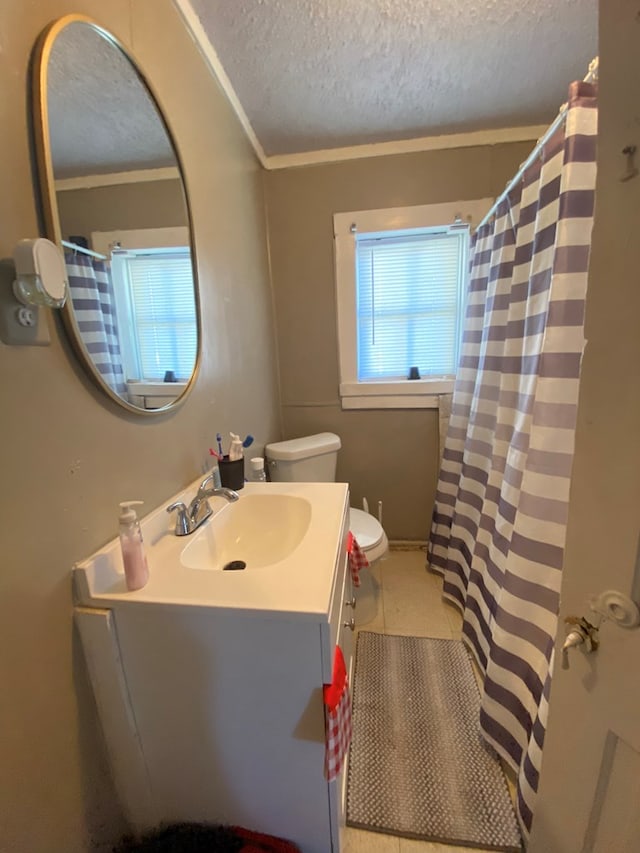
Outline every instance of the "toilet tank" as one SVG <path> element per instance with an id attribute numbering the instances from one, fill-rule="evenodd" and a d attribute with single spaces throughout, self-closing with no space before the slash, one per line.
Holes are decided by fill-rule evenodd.
<path id="1" fill-rule="evenodd" d="M 339 436 L 328 432 L 265 445 L 265 450 L 271 481 L 324 482 L 335 482 L 337 454 L 341 444 Z"/>

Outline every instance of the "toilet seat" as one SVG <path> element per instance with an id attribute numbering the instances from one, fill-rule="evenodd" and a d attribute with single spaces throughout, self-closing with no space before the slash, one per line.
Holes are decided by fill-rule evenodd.
<path id="1" fill-rule="evenodd" d="M 385 532 L 380 523 L 374 516 L 362 510 L 350 507 L 350 516 L 349 527 L 360 547 L 364 552 L 370 563 L 378 559 L 388 551 L 388 541 Z"/>

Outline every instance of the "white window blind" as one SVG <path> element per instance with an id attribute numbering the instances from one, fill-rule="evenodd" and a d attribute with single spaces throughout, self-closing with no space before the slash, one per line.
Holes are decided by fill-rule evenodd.
<path id="1" fill-rule="evenodd" d="M 357 380 L 362 381 L 407 379 L 410 367 L 418 367 L 421 378 L 455 375 L 458 357 L 466 276 L 468 229 L 445 230 L 441 228 L 356 235 Z"/>
<path id="2" fill-rule="evenodd" d="M 150 253 L 128 253 L 126 261 L 130 287 L 131 303 L 141 380 L 163 380 L 166 370 L 172 370 L 178 380 L 189 380 L 194 367 L 197 349 L 197 323 L 191 257 L 188 249 L 175 249 Z"/>

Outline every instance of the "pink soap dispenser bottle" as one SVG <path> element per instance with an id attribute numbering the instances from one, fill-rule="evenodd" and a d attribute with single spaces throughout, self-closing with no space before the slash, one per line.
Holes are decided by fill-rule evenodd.
<path id="1" fill-rule="evenodd" d="M 128 501 L 119 503 L 121 510 L 119 521 L 119 535 L 127 589 L 132 591 L 143 588 L 148 581 L 149 573 L 141 530 L 136 511 L 133 507 L 142 504 L 142 501 Z"/>

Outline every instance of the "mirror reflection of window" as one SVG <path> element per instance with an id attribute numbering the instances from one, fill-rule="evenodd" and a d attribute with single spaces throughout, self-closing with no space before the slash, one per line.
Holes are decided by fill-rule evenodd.
<path id="1" fill-rule="evenodd" d="M 147 398 L 159 394 L 164 397 L 179 394 L 191 377 L 196 364 L 198 341 L 197 309 L 188 229 L 183 227 L 91 232 L 91 244 L 94 249 L 109 257 L 123 370 L 127 383 L 129 399 L 137 405 L 139 396 Z M 145 399 L 144 406 L 150 406 L 158 402 Z M 154 383 L 162 383 L 164 388 L 154 387 Z"/>
<path id="2" fill-rule="evenodd" d="M 162 381 L 169 375 L 176 381 L 188 381 L 195 366 L 197 347 L 197 325 L 190 249 L 185 246 L 153 249 L 115 249 L 110 259 L 125 372 L 128 381 Z"/>

